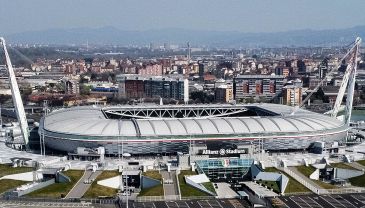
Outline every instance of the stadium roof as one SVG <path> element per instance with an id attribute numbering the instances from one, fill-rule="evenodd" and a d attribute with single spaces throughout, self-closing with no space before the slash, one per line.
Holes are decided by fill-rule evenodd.
<path id="1" fill-rule="evenodd" d="M 327 131 L 342 128 L 344 124 L 340 121 L 324 115 L 303 110 L 299 110 L 295 115 L 291 115 L 292 107 L 272 104 L 256 104 L 257 107 L 279 114 L 278 116 L 253 117 L 223 117 L 201 118 L 161 118 L 139 119 L 129 119 L 119 120 L 106 118 L 103 113 L 102 108 L 94 107 L 79 107 L 59 110 L 47 115 L 44 121 L 44 130 L 51 132 L 64 134 L 103 137 L 113 137 L 120 136 L 124 137 L 151 136 L 194 136 L 217 135 L 239 135 L 254 134 L 258 133 L 263 134 L 283 134 L 295 133 L 295 135 L 305 132 L 310 133 L 310 132 Z"/>

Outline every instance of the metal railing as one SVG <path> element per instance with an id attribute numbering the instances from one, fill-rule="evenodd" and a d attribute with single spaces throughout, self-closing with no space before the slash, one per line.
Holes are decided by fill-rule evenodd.
<path id="1" fill-rule="evenodd" d="M 314 193 L 318 195 L 331 194 L 337 194 L 356 193 L 365 193 L 365 188 L 358 187 L 352 188 L 346 188 L 326 189 L 319 189 L 314 186 L 288 168 L 279 168 L 282 170 L 290 176 L 306 187 Z M 285 194 L 288 195 L 299 195 L 303 193 L 291 193 L 289 194 Z"/>
<path id="2" fill-rule="evenodd" d="M 319 194 L 319 189 L 316 188 L 316 187 L 309 183 L 301 177 L 288 168 L 284 168 L 286 167 L 282 168 L 279 168 L 282 170 L 290 176 L 306 187 L 311 191 L 317 194 Z"/>
<path id="3" fill-rule="evenodd" d="M 161 201 L 167 201 L 184 200 L 208 200 L 215 199 L 215 197 L 213 196 L 194 196 L 184 197 L 180 197 L 180 195 L 169 195 L 167 196 L 145 196 L 137 197 L 135 201 L 138 202 L 144 202 Z"/>
<path id="4" fill-rule="evenodd" d="M 15 197 L 4 196 L 0 197 L 0 203 L 1 201 L 5 201 L 22 202 L 38 202 L 57 203 L 73 203 L 92 204 L 114 204 L 116 201 L 116 199 L 114 198 L 100 199 L 96 198 L 90 199 L 68 199 L 44 198 L 39 198 L 19 197 Z"/>
<path id="5" fill-rule="evenodd" d="M 141 196 L 139 197 L 138 197 L 134 200 L 137 202 L 144 202 L 159 201 L 163 201 L 165 200 L 165 196 Z"/>

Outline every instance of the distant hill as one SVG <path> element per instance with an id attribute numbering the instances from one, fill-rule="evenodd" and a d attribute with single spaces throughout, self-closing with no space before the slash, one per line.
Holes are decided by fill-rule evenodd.
<path id="1" fill-rule="evenodd" d="M 162 44 L 166 42 L 176 44 L 184 44 L 189 41 L 194 45 L 200 45 L 224 47 L 254 47 L 261 46 L 266 47 L 289 46 L 321 46 L 344 45 L 348 44 L 358 36 L 365 38 L 365 26 L 358 26 L 354 28 L 330 30 L 298 30 L 285 32 L 267 33 L 247 33 L 231 31 L 224 32 L 216 31 L 191 30 L 183 29 L 166 29 L 139 31 L 126 31 L 111 27 L 106 27 L 94 29 L 88 28 L 62 29 L 56 29 L 40 31 L 32 31 L 7 35 L 6 37 L 10 43 L 49 44 L 85 44 L 87 40 L 93 44 L 108 44 L 127 45 L 131 44 L 140 45 L 145 45 L 153 42 Z"/>

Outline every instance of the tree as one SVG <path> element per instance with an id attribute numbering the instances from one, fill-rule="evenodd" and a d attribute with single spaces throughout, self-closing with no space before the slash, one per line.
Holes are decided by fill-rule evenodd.
<path id="1" fill-rule="evenodd" d="M 195 103 L 209 103 L 213 102 L 215 98 L 214 95 L 205 93 L 206 92 L 200 91 L 194 91 L 196 92 L 192 92 L 190 96 L 193 101 L 194 99 Z"/>
<path id="2" fill-rule="evenodd" d="M 329 102 L 329 98 L 327 96 L 326 97 L 322 88 L 319 88 L 313 95 L 315 99 L 320 100 L 321 100 L 325 103 L 328 103 Z"/>
<path id="3" fill-rule="evenodd" d="M 83 84 L 81 85 L 80 86 L 80 95 L 90 95 L 91 87 L 92 86 L 88 86 Z"/>

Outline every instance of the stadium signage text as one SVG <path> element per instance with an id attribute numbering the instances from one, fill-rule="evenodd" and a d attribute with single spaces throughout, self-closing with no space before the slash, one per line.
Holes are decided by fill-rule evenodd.
<path id="1" fill-rule="evenodd" d="M 216 150 L 212 150 L 206 149 L 208 150 L 203 150 L 202 153 L 204 155 L 219 155 L 223 156 L 225 155 L 242 154 L 247 154 L 247 149 L 224 149 Z"/>

